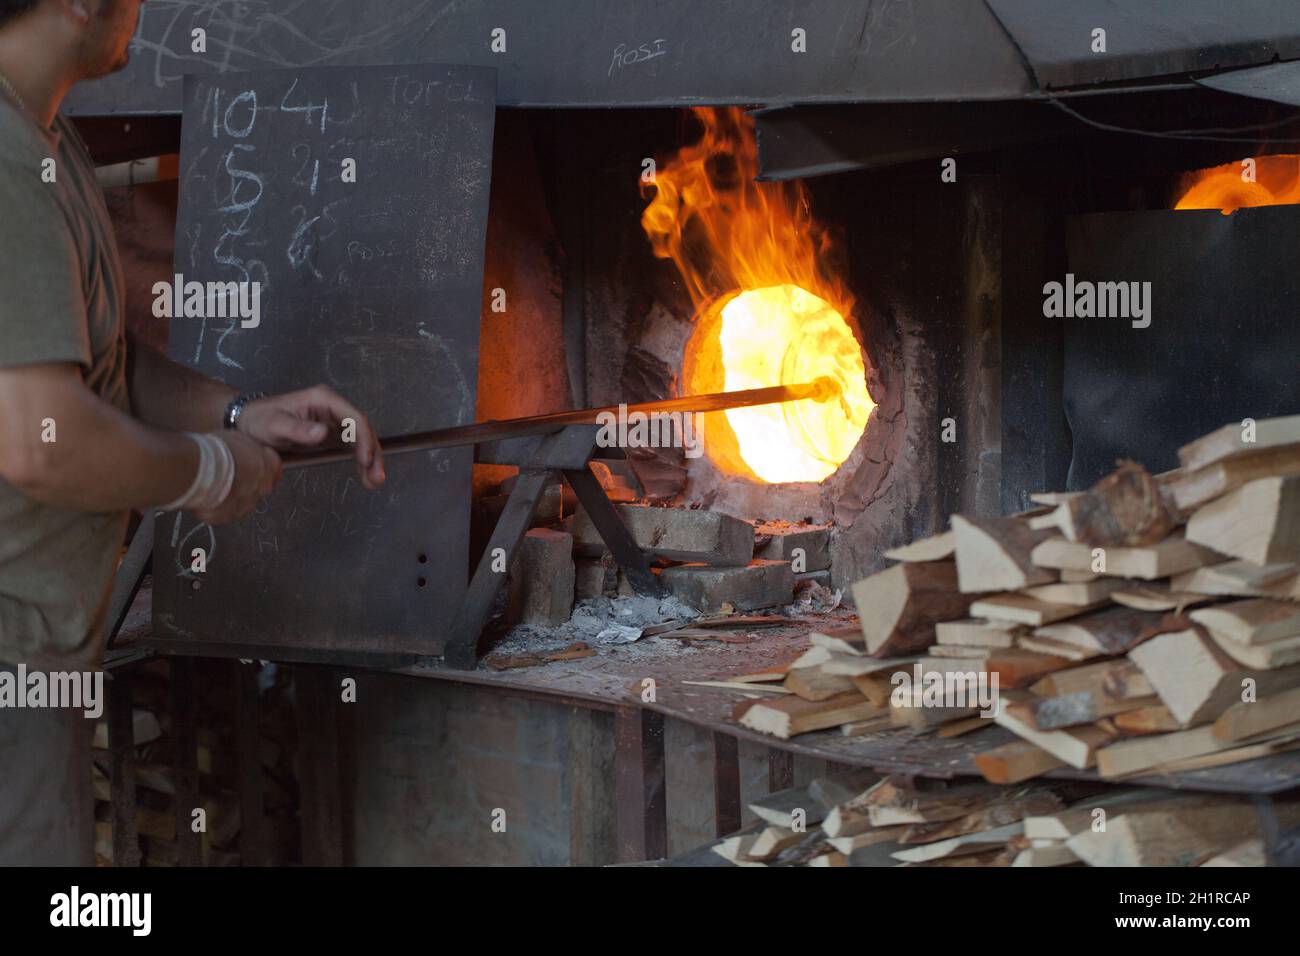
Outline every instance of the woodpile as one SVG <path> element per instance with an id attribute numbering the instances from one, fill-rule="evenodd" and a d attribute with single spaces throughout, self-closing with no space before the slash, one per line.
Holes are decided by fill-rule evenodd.
<path id="1" fill-rule="evenodd" d="M 996 724 L 1016 735 L 1015 743 L 978 750 L 972 762 L 986 780 L 983 826 L 949 825 L 931 848 L 893 852 L 894 861 L 918 864 L 953 859 L 1029 864 L 1182 862 L 1192 846 L 1236 860 L 1253 858 L 1250 805 L 1229 797 L 1161 796 L 1122 811 L 1124 840 L 1096 840 L 1063 803 L 1052 836 L 997 814 L 1038 790 L 1007 790 L 1062 768 L 1093 771 L 1102 782 L 1220 767 L 1300 747 L 1300 416 L 1225 427 L 1180 449 L 1181 468 L 1154 477 L 1130 461 L 1085 492 L 1034 495 L 1041 508 L 1003 519 L 955 515 L 949 531 L 886 553 L 898 562 L 853 587 L 861 628 L 812 635 L 812 647 L 784 676 L 785 697 L 749 702 L 738 718 L 745 727 L 782 737 L 839 726 L 846 735 L 885 731 L 960 735 Z M 822 822 L 824 840 L 845 858 L 888 819 L 899 844 L 915 842 L 920 827 L 958 818 L 889 815 L 897 789 L 869 789 Z M 914 684 L 932 676 L 945 693 L 923 700 Z M 792 850 L 772 833 L 760 846 L 775 858 Z M 994 689 L 992 707 L 974 688 Z"/>

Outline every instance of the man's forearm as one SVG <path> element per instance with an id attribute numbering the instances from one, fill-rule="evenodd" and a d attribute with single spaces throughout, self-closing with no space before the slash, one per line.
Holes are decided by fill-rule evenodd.
<path id="1" fill-rule="evenodd" d="M 172 361 L 128 332 L 129 346 L 129 389 L 134 413 L 140 420 L 155 426 L 182 431 L 206 432 L 220 428 L 225 408 L 237 394 L 234 388 Z"/>
<path id="2" fill-rule="evenodd" d="M 162 506 L 182 496 L 190 485 L 200 462 L 196 444 L 180 433 L 146 426 L 86 389 L 75 366 L 36 366 L 23 369 L 0 370 L 0 406 L 5 414 L 0 423 L 0 475 L 30 497 L 47 504 L 84 511 L 104 512 Z"/>

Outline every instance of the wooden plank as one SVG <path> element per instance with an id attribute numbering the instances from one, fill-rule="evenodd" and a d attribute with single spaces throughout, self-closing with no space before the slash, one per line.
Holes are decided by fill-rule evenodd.
<path id="1" fill-rule="evenodd" d="M 1054 573 L 1035 566 L 1029 557 L 1036 545 L 1050 536 L 1051 532 L 1033 531 L 1024 520 L 1013 518 L 984 518 L 954 514 L 952 518 L 952 531 L 955 536 L 955 555 L 959 589 L 963 594 L 1020 589 L 1032 585 L 1049 583 L 1058 579 Z"/>
<path id="2" fill-rule="evenodd" d="M 1181 466 L 1185 471 L 1192 471 L 1217 462 L 1250 454 L 1261 450 L 1289 445 L 1300 444 L 1300 414 L 1255 421 L 1252 428 L 1245 428 L 1239 423 L 1228 424 L 1180 448 L 1178 453 Z"/>
<path id="3" fill-rule="evenodd" d="M 1037 628 L 1033 636 L 1046 638 L 1109 655 L 1117 655 L 1125 653 L 1152 633 L 1160 625 L 1161 615 L 1139 611 L 1122 607 L 1110 607 L 1065 621 Z"/>
<path id="4" fill-rule="evenodd" d="M 915 653 L 934 643 L 934 622 L 965 617 L 972 598 L 958 593 L 955 562 L 950 561 L 899 564 L 871 576 L 852 585 L 856 607 L 870 610 L 861 615 L 860 621 L 869 653 L 882 656 Z"/>
<path id="5" fill-rule="evenodd" d="M 342 798 L 342 782 L 340 778 L 339 718 L 340 694 L 336 673 L 330 668 L 299 666 L 294 668 L 295 706 L 299 743 L 298 764 L 300 776 L 300 809 L 303 864 L 315 867 L 340 867 L 344 865 Z"/>
<path id="6" fill-rule="evenodd" d="M 1300 444 L 1243 453 L 1236 457 L 1212 464 L 1196 471 L 1180 474 L 1164 486 L 1177 507 L 1185 512 L 1200 506 L 1255 479 L 1271 476 L 1300 475 Z"/>
<path id="7" fill-rule="evenodd" d="M 664 719 L 663 714 L 633 706 L 622 706 L 615 710 L 615 779 L 617 850 L 618 863 L 660 859 L 667 856 L 667 840 L 664 744 Z"/>
<path id="8" fill-rule="evenodd" d="M 1188 541 L 1204 545 L 1224 554 L 1259 564 L 1279 563 L 1300 561 L 1300 474 L 1286 477 L 1271 477 L 1254 480 L 1198 509 L 1187 522 L 1186 535 Z"/>
<path id="9" fill-rule="evenodd" d="M 114 867 L 138 867 L 142 864 L 137 822 L 133 690 L 133 675 L 125 668 L 111 673 L 107 689 L 107 710 L 111 797 L 111 824 Z"/>
<path id="10" fill-rule="evenodd" d="M 1222 556 L 1209 549 L 1187 541 L 1179 535 L 1173 535 L 1157 544 L 1143 547 L 1112 547 L 1099 549 L 1103 554 L 1095 557 L 1093 547 L 1083 543 L 1071 542 L 1062 537 L 1049 539 L 1038 545 L 1033 551 L 1032 560 L 1040 566 L 1060 569 L 1093 570 L 1096 562 L 1104 559 L 1104 573 L 1111 576 L 1139 578 L 1145 580 L 1154 580 L 1219 562 Z"/>
<path id="11" fill-rule="evenodd" d="M 1012 784 L 1024 781 L 1065 766 L 1065 762 L 1039 747 L 1027 741 L 1019 740 L 975 754 L 974 763 L 981 774 L 989 783 Z"/>
<path id="12" fill-rule="evenodd" d="M 267 866 L 271 863 L 264 813 L 259 705 L 257 679 L 259 669 L 256 664 L 233 661 L 232 666 L 234 694 L 235 737 L 240 815 L 239 850 L 242 866 Z"/>
<path id="13" fill-rule="evenodd" d="M 204 862 L 201 835 L 194 828 L 193 811 L 200 807 L 195 685 L 195 658 L 175 657 L 169 663 L 172 759 L 172 776 L 174 783 L 174 808 L 178 866 L 198 867 Z"/>
<path id="14" fill-rule="evenodd" d="M 798 697 L 789 697 L 755 702 L 740 719 L 741 724 L 751 729 L 785 739 L 806 732 L 834 727 L 847 722 L 866 719 L 879 713 L 880 709 L 855 690 L 820 701 L 808 701 Z"/>
<path id="15" fill-rule="evenodd" d="M 1217 595 L 1258 596 L 1300 601 L 1300 569 L 1294 564 L 1279 564 L 1259 565 L 1241 559 L 1200 568 L 1174 576 L 1170 583 L 1171 588 L 1177 591 Z"/>
<path id="16" fill-rule="evenodd" d="M 738 746 L 737 738 L 729 734 L 714 732 L 712 736 L 714 764 L 714 794 L 716 835 L 720 837 L 733 833 L 741 828 L 741 791 Z"/>
<path id="17" fill-rule="evenodd" d="M 1282 601 L 1267 599 L 1248 599 L 1195 610 L 1189 613 L 1190 619 L 1227 638 L 1242 644 L 1256 645 L 1300 635 L 1300 606 Z"/>

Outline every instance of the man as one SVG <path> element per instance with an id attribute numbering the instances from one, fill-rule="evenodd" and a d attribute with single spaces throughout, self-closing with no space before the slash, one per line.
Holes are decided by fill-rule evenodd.
<path id="1" fill-rule="evenodd" d="M 355 421 L 356 458 L 363 485 L 372 490 L 385 480 L 380 448 L 363 414 L 325 386 L 275 397 L 243 396 L 132 341 L 123 324 L 123 270 L 90 158 L 71 124 L 58 115 L 59 104 L 72 85 L 124 67 L 142 0 L 0 0 L 0 666 L 56 671 L 94 670 L 102 663 L 101 629 L 129 509 L 185 509 L 213 525 L 241 518 L 277 484 L 281 467 L 276 448 L 319 444 L 338 435 L 344 418 Z M 0 709 L 0 864 L 93 864 L 93 811 L 89 756 L 90 722 L 79 709 Z M 52 158 L 55 176 L 42 178 Z"/>

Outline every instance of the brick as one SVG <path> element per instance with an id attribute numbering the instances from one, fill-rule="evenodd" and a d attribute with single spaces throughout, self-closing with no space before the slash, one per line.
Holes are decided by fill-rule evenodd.
<path id="1" fill-rule="evenodd" d="M 743 567 L 753 559 L 754 530 L 748 523 L 719 512 L 670 508 L 658 508 L 618 505 L 617 510 L 638 546 L 647 552 L 669 560 L 702 563 L 716 566 Z M 596 557 L 605 550 L 604 543 L 584 510 L 580 508 L 566 526 L 573 533 L 576 553 L 584 557 Z"/>
<path id="2" fill-rule="evenodd" d="M 606 569 L 602 561 L 598 559 L 576 559 L 575 564 L 575 600 L 581 600 L 588 598 L 601 596 L 604 592 Z"/>
<path id="3" fill-rule="evenodd" d="M 756 527 L 756 535 L 771 536 L 771 540 L 755 549 L 755 557 L 773 560 L 794 561 L 797 549 L 802 549 L 804 562 L 800 572 L 812 572 L 828 570 L 831 566 L 830 547 L 830 525 L 798 525 L 785 522 L 763 522 Z"/>
<path id="4" fill-rule="evenodd" d="M 703 612 L 719 611 L 724 603 L 729 603 L 739 610 L 752 610 L 791 603 L 793 599 L 794 576 L 789 563 L 761 559 L 753 561 L 746 566 L 721 568 L 698 564 L 683 565 L 666 569 L 661 573 L 661 581 L 684 603 Z"/>
<path id="5" fill-rule="evenodd" d="M 550 627 L 566 623 L 571 616 L 575 590 L 575 564 L 572 556 L 573 540 L 569 533 L 547 529 L 532 529 L 525 535 L 512 563 L 507 611 L 508 621 Z"/>

